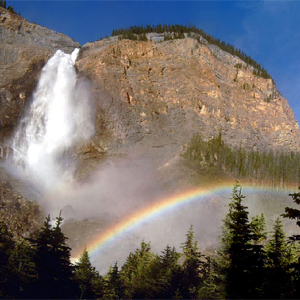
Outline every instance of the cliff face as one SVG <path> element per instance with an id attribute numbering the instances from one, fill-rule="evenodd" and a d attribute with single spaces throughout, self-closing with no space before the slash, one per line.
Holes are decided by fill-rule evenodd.
<path id="1" fill-rule="evenodd" d="M 70 53 L 75 47 L 80 47 L 79 43 L 64 35 L 38 25 L 30 23 L 21 17 L 0 7 L 0 102 L 0 143 L 4 136 L 10 135 L 12 130 L 16 125 L 20 117 L 23 113 L 24 108 L 29 101 L 32 93 L 37 83 L 40 71 L 49 57 L 53 55 L 57 49 L 61 49 L 66 52 Z"/>
<path id="2" fill-rule="evenodd" d="M 266 79 L 253 75 L 253 68 L 248 66 L 238 58 L 202 41 L 201 43 L 192 38 L 161 42 L 142 42 L 111 38 L 84 45 L 77 61 L 77 68 L 81 74 L 90 78 L 94 85 L 94 94 L 97 111 L 97 135 L 93 142 L 94 148 L 106 153 L 147 153 L 147 157 L 151 156 L 158 159 L 158 168 L 180 153 L 193 134 L 199 133 L 207 140 L 222 130 L 222 136 L 226 143 L 237 146 L 241 145 L 251 149 L 273 149 L 300 150 L 300 136 L 298 124 L 286 100 L 280 95 L 271 79 Z"/>
<path id="3" fill-rule="evenodd" d="M 19 119 L 23 115 L 27 105 L 30 102 L 32 93 L 37 83 L 41 69 L 50 57 L 59 49 L 69 53 L 76 47 L 80 47 L 79 43 L 64 35 L 35 24 L 30 23 L 21 17 L 0 7 L 0 115 L 0 159 L 6 156 L 6 152 L 11 150 L 5 144 L 6 138 L 13 134 L 13 130 L 18 124 Z M 9 175 L 0 165 L 0 221 L 4 221 L 9 227 L 15 238 L 19 239 L 23 236 L 28 237 L 39 229 L 42 223 L 44 216 L 36 202 L 32 202 L 23 197 L 26 195 L 28 199 L 33 199 L 29 192 L 30 187 Z"/>
<path id="4" fill-rule="evenodd" d="M 0 181 L 0 222 L 7 224 L 8 228 L 13 235 L 16 240 L 20 239 L 23 237 L 29 238 L 30 237 L 37 232 L 38 232 L 42 224 L 44 216 L 37 202 L 35 201 L 30 201 L 23 197 L 13 186 L 9 181 L 17 181 L 6 174 L 6 181 Z M 4 170 L 0 169 L 1 177 Z"/>
<path id="5" fill-rule="evenodd" d="M 78 179 L 87 178 L 104 157 L 117 156 L 149 160 L 160 177 L 162 185 L 179 187 L 189 182 L 188 176 L 193 176 L 192 171 L 183 166 L 178 170 L 176 163 L 185 147 L 195 133 L 200 133 L 204 139 L 209 139 L 222 131 L 222 137 L 227 144 L 261 150 L 265 149 L 300 150 L 300 134 L 298 124 L 286 100 L 280 94 L 272 81 L 253 75 L 253 69 L 238 58 L 227 53 L 201 39 L 186 38 L 181 40 L 163 41 L 159 35 L 151 34 L 152 41 L 142 42 L 126 40 L 119 41 L 116 37 L 84 45 L 80 52 L 76 65 L 79 75 L 90 79 L 94 103 L 96 134 L 88 144 L 75 147 L 80 164 L 76 174 Z M 10 149 L 5 145 L 5 140 L 12 134 L 31 99 L 32 93 L 36 85 L 41 69 L 58 48 L 69 53 L 79 45 L 68 37 L 43 27 L 28 22 L 0 7 L 0 158 L 5 156 Z M 10 229 L 17 238 L 27 235 L 35 231 L 41 221 L 41 213 L 35 203 L 28 202 L 24 197 L 22 189 L 29 190 L 22 182 L 17 182 L 5 171 L 0 168 L 0 210 L 4 221 L 12 220 Z M 27 198 L 32 199 L 29 193 Z"/>

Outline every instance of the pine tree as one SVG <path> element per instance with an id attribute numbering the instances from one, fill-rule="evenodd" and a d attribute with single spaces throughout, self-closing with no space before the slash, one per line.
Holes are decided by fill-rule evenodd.
<path id="1" fill-rule="evenodd" d="M 197 241 L 195 241 L 194 230 L 192 225 L 186 235 L 186 242 L 182 245 L 184 259 L 183 266 L 183 285 L 182 296 L 185 298 L 197 298 L 197 292 L 202 282 L 201 278 L 201 274 L 203 266 L 203 262 L 201 260 L 202 255 L 198 248 Z"/>
<path id="2" fill-rule="evenodd" d="M 264 287 L 264 297 L 271 299 L 278 299 L 287 298 L 291 290 L 292 290 L 290 276 L 292 256 L 291 254 L 292 252 L 291 244 L 286 241 L 286 237 L 284 232 L 282 223 L 279 218 L 277 218 L 274 227 L 272 236 L 265 246 L 266 250 L 266 279 Z"/>
<path id="3" fill-rule="evenodd" d="M 117 263 L 112 267 L 111 265 L 108 272 L 104 279 L 104 283 L 105 285 L 103 298 L 108 299 L 118 299 L 123 298 L 124 293 L 124 289 Z"/>
<path id="4" fill-rule="evenodd" d="M 300 298 L 300 262 L 299 251 L 298 254 L 298 260 L 292 264 L 293 268 L 293 274 L 292 272 L 293 280 L 293 291 L 291 297 L 296 298 Z M 300 228 L 300 210 L 288 207 L 286 207 L 285 210 L 285 214 L 282 215 L 283 217 L 291 219 L 296 219 L 296 223 Z M 299 205 L 300 203 L 300 192 L 297 193 L 289 194 L 292 198 L 294 202 L 295 203 Z M 294 235 L 288 238 L 290 239 L 290 240 L 297 243 L 299 247 L 300 235 Z"/>
<path id="5" fill-rule="evenodd" d="M 300 228 L 300 210 L 288 207 L 286 207 L 285 210 L 285 214 L 282 215 L 283 217 L 291 219 L 296 219 L 296 223 Z M 288 195 L 291 196 L 294 202 L 295 203 L 299 205 L 300 203 L 300 192 L 296 193 L 290 194 Z M 295 241 L 299 241 L 300 239 L 300 235 L 293 235 L 293 236 L 289 238 Z"/>
<path id="6" fill-rule="evenodd" d="M 159 290 L 156 298 L 170 299 L 175 297 L 176 292 L 179 288 L 178 284 L 177 279 L 181 274 L 181 268 L 178 264 L 178 262 L 180 255 L 175 249 L 174 246 L 172 249 L 168 244 L 162 252 L 162 256 L 161 254 L 159 258 L 160 264 L 160 270 L 158 282 Z"/>
<path id="7" fill-rule="evenodd" d="M 267 237 L 266 225 L 265 221 L 265 217 L 263 213 L 260 216 L 258 215 L 252 218 L 250 225 L 252 233 L 252 239 L 256 245 L 261 244 L 262 244 L 266 241 Z"/>
<path id="8" fill-rule="evenodd" d="M 6 0 L 0 0 L 0 7 L 2 7 L 6 9 Z"/>
<path id="9" fill-rule="evenodd" d="M 216 260 L 211 257 L 207 256 L 204 265 L 203 283 L 198 292 L 198 299 L 223 299 L 224 297 L 224 292 L 220 275 L 219 265 Z"/>
<path id="10" fill-rule="evenodd" d="M 79 286 L 81 292 L 80 299 L 84 298 L 89 299 L 93 298 L 97 298 L 101 296 L 102 284 L 102 278 L 96 270 L 92 265 L 86 247 L 85 247 L 81 256 L 79 260 L 76 264 L 75 272 L 74 277 L 75 275 L 75 280 Z"/>
<path id="11" fill-rule="evenodd" d="M 248 219 L 248 214 L 247 207 L 242 204 L 243 200 L 245 197 L 241 192 L 241 188 L 237 181 L 233 189 L 231 201 L 229 205 L 229 212 L 225 218 L 223 231 L 221 256 L 222 256 L 221 264 L 225 278 L 225 283 L 226 297 L 231 299 L 254 298 L 260 298 L 263 272 L 263 259 L 262 246 L 254 244 L 254 237 L 252 229 Z"/>
<path id="12" fill-rule="evenodd" d="M 136 249 L 135 253 L 130 253 L 122 267 L 121 273 L 121 277 L 124 287 L 125 293 L 124 298 L 135 298 L 139 299 L 144 298 L 153 298 L 156 293 L 157 295 L 157 276 L 156 276 L 159 271 L 159 259 L 157 255 L 154 255 L 151 249 L 150 243 L 142 242 L 140 248 Z"/>
<path id="13" fill-rule="evenodd" d="M 70 249 L 66 244 L 66 237 L 62 232 L 60 226 L 63 220 L 61 216 L 57 217 L 56 225 L 53 229 L 50 223 L 50 216 L 48 216 L 44 222 L 44 226 L 35 239 L 30 240 L 35 251 L 34 260 L 38 274 L 38 279 L 35 294 L 31 297 L 46 298 L 74 298 L 77 291 L 73 282 L 73 268 L 70 262 Z"/>
<path id="14" fill-rule="evenodd" d="M 38 278 L 37 270 L 34 261 L 34 251 L 30 246 L 27 241 L 22 241 L 18 243 L 14 249 L 10 258 L 10 265 L 13 270 L 14 274 L 14 283 L 15 287 L 14 291 L 17 298 L 29 299 L 35 292 L 35 288 Z"/>

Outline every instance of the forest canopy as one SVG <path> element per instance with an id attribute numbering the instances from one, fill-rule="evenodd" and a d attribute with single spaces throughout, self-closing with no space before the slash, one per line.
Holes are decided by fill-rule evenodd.
<path id="1" fill-rule="evenodd" d="M 215 176 L 224 176 L 228 175 L 235 178 L 246 178 L 254 182 L 258 182 L 261 184 L 270 184 L 273 186 L 279 186 L 284 187 L 289 184 L 293 184 L 299 187 L 300 181 L 300 153 L 291 151 L 286 152 L 269 150 L 248 150 L 240 145 L 239 147 L 233 147 L 226 144 L 222 139 L 222 135 L 220 131 L 219 135 L 214 137 L 209 140 L 204 140 L 200 134 L 195 134 L 190 141 L 182 155 L 185 163 L 201 175 L 204 171 L 206 175 Z"/>
<path id="2" fill-rule="evenodd" d="M 250 219 L 248 209 L 244 204 L 244 196 L 240 185 L 237 182 L 232 191 L 227 214 L 223 222 L 219 248 L 209 254 L 200 251 L 198 245 L 194 227 L 190 227 L 179 252 L 168 244 L 160 254 L 155 254 L 151 248 L 151 243 L 142 241 L 139 248 L 129 254 L 121 268 L 114 262 L 105 275 L 100 275 L 91 263 L 88 251 L 85 247 L 80 258 L 74 266 L 70 261 L 71 249 L 66 245 L 67 238 L 61 230 L 62 217 L 58 217 L 54 226 L 50 224 L 50 215 L 45 220 L 44 225 L 34 238 L 15 242 L 5 223 L 0 222 L 0 298 L 29 299 L 182 299 L 300 299 L 300 249 L 297 241 L 294 237 L 289 241 L 284 233 L 282 220 L 279 216 L 275 222 L 271 233 L 267 233 L 264 214 L 260 214 Z M 286 208 L 284 217 L 295 219 L 300 215 L 300 210 Z M 290 194 L 295 203 L 299 204 L 300 193 Z"/>

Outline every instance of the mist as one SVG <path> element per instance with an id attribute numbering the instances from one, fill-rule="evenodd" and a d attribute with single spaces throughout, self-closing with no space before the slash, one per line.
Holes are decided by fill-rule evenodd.
<path id="1" fill-rule="evenodd" d="M 163 191 L 155 177 L 155 173 L 151 166 L 142 160 L 128 160 L 115 158 L 117 159 L 110 159 L 105 162 L 91 175 L 89 180 L 83 183 L 77 182 L 66 182 L 59 190 L 49 191 L 41 200 L 42 205 L 55 216 L 62 208 L 63 212 L 63 216 L 66 220 L 74 218 L 80 220 L 91 218 L 114 218 L 122 216 L 149 203 L 158 197 Z"/>
<path id="2" fill-rule="evenodd" d="M 46 193 L 50 190 L 59 189 L 61 185 L 72 181 L 75 164 L 73 155 L 73 148 L 76 143 L 88 140 L 94 133 L 94 120 L 92 104 L 89 93 L 87 83 L 78 79 L 74 66 L 79 49 L 75 49 L 71 55 L 66 54 L 59 50 L 55 54 L 47 63 L 43 69 L 29 109 L 17 128 L 14 138 L 10 143 L 13 150 L 12 162 L 17 168 L 19 175 L 32 182 L 41 193 Z"/>
<path id="3" fill-rule="evenodd" d="M 30 189 L 26 192 L 34 194 L 45 212 L 55 218 L 61 211 L 65 226 L 69 224 L 73 236 L 70 242 L 74 244 L 76 253 L 116 223 L 152 203 L 170 197 L 182 188 L 171 184 L 166 188 L 159 178 L 158 171 L 144 153 L 142 158 L 137 154 L 127 158 L 110 157 L 102 161 L 88 180 L 79 182 L 73 177 L 77 166 L 76 155 L 74 150 L 75 146 L 89 142 L 95 132 L 94 126 L 95 118 L 90 84 L 85 80 L 78 78 L 74 66 L 79 50 L 75 50 L 71 56 L 58 50 L 43 69 L 29 109 L 17 129 L 14 138 L 10 143 L 13 153 L 8 167 L 13 174 L 27 183 Z M 91 256 L 92 262 L 102 274 L 106 273 L 109 266 L 118 261 L 119 266 L 123 264 L 129 253 L 139 247 L 142 241 L 151 242 L 152 250 L 159 254 L 167 245 L 176 247 L 178 252 L 189 228 L 193 224 L 195 231 L 195 236 L 201 251 L 213 251 L 218 245 L 221 232 L 222 221 L 228 211 L 228 205 L 231 192 L 231 187 L 225 192 L 221 194 L 213 192 L 209 195 L 198 200 L 174 207 L 137 223 L 134 227 L 104 246 L 101 251 Z M 276 217 L 283 212 L 283 206 L 275 205 L 275 209 L 270 211 L 269 207 L 285 199 L 288 206 L 289 203 L 287 194 L 268 195 L 267 200 L 272 198 L 273 202 L 263 202 L 264 195 L 259 195 L 252 189 L 248 194 L 246 188 L 245 193 L 250 212 L 250 217 L 265 211 L 269 228 Z M 87 232 L 76 231 L 75 225 L 79 222 L 78 228 L 86 221 L 88 226 Z"/>

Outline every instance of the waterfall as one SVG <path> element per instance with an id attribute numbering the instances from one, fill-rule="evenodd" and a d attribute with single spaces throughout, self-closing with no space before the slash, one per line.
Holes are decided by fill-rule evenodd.
<path id="1" fill-rule="evenodd" d="M 71 55 L 65 53 L 59 50 L 55 54 L 47 63 L 42 70 L 37 87 L 34 93 L 31 105 L 25 117 L 21 120 L 12 143 L 12 148 L 15 149 L 13 157 L 14 164 L 18 165 L 24 175 L 40 186 L 44 190 L 56 188 L 61 184 L 72 179 L 75 166 L 74 161 L 73 149 L 76 143 L 89 139 L 94 133 L 93 121 L 88 89 L 85 84 L 78 80 L 74 65 L 80 49 L 75 49 Z"/>

